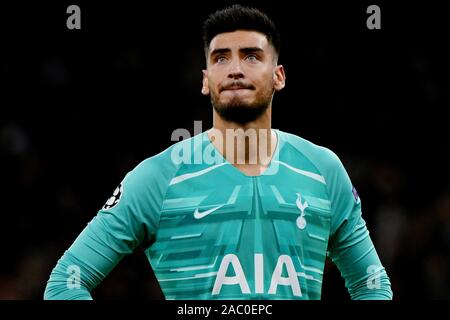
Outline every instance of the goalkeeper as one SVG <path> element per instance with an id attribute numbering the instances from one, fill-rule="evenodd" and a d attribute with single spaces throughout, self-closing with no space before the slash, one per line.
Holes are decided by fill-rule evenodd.
<path id="1" fill-rule="evenodd" d="M 325 261 L 327 254 L 339 269 L 352 299 L 392 299 L 390 281 L 374 247 L 361 212 L 361 201 L 342 163 L 333 152 L 297 136 L 271 128 L 272 100 L 275 92 L 284 88 L 286 79 L 283 66 L 278 64 L 280 41 L 273 22 L 259 10 L 236 5 L 211 14 L 204 24 L 206 68 L 203 72 L 202 94 L 211 96 L 214 128 L 173 145 L 161 153 L 147 159 L 126 175 L 112 196 L 58 261 L 50 276 L 44 295 L 44 299 L 91 299 L 91 292 L 125 256 L 142 246 L 166 299 L 320 299 Z"/>

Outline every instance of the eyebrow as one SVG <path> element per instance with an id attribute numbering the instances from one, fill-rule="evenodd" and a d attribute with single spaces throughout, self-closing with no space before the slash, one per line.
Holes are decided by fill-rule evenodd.
<path id="1" fill-rule="evenodd" d="M 243 48 L 240 48 L 239 51 L 245 53 L 252 53 L 259 52 L 263 52 L 265 51 L 261 48 L 257 47 L 247 47 Z"/>
<path id="2" fill-rule="evenodd" d="M 231 51 L 229 48 L 216 48 L 218 49 L 214 49 L 211 53 L 210 56 L 213 56 L 218 54 L 227 53 Z"/>
<path id="3" fill-rule="evenodd" d="M 261 48 L 257 47 L 245 47 L 239 49 L 239 52 L 246 53 L 260 52 L 264 52 L 265 51 Z M 217 55 L 218 54 L 227 53 L 231 51 L 229 48 L 216 48 L 218 49 L 214 49 L 211 53 L 211 56 Z"/>

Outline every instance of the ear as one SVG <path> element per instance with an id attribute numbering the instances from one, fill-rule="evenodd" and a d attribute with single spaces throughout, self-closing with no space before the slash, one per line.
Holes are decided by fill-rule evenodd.
<path id="1" fill-rule="evenodd" d="M 209 95 L 209 87 L 208 83 L 207 70 L 202 70 L 203 78 L 202 83 L 202 87 L 201 91 L 203 95 Z"/>
<path id="2" fill-rule="evenodd" d="M 275 67 L 274 76 L 274 89 L 277 91 L 279 91 L 285 87 L 285 82 L 286 78 L 284 68 L 282 65 L 278 65 Z"/>

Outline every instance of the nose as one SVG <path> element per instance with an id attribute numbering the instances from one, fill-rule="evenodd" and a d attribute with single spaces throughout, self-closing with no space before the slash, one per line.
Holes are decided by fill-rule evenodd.
<path id="1" fill-rule="evenodd" d="M 229 74 L 228 73 L 228 78 L 235 79 L 239 79 L 244 78 L 244 73 L 243 73 L 239 59 L 235 59 L 230 65 Z"/>

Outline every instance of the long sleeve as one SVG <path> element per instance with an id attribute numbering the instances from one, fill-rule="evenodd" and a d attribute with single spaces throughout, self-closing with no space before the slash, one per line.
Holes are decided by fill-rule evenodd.
<path id="1" fill-rule="evenodd" d="M 43 299 L 92 299 L 90 292 L 100 283 L 125 255 L 132 253 L 140 245 L 149 245 L 154 239 L 159 224 L 160 212 L 164 194 L 171 177 L 169 170 L 162 170 L 159 159 L 166 160 L 159 155 L 144 161 L 128 174 L 116 189 L 113 195 L 77 238 L 71 246 L 58 261 L 48 280 Z"/>
<path id="2" fill-rule="evenodd" d="M 94 289 L 119 262 L 126 253 L 125 252 L 116 250 L 109 246 L 106 239 L 112 236 L 106 236 L 108 232 L 102 221 L 104 216 L 96 216 L 89 224 L 78 237 L 72 245 L 59 260 L 56 266 L 53 270 L 47 283 L 44 295 L 45 300 L 53 299 L 62 300 L 87 300 L 92 299 L 90 292 Z M 117 238 L 112 241 L 120 241 Z"/>
<path id="3" fill-rule="evenodd" d="M 362 216 L 361 201 L 348 175 L 339 159 L 333 154 L 335 160 L 329 170 L 327 176 L 327 182 L 331 200 L 333 215 L 332 214 L 331 233 L 329 247 L 329 255 L 340 271 L 350 295 L 352 299 L 381 300 L 391 300 L 393 295 L 389 278 L 379 258 L 369 234 L 366 224 Z"/>

